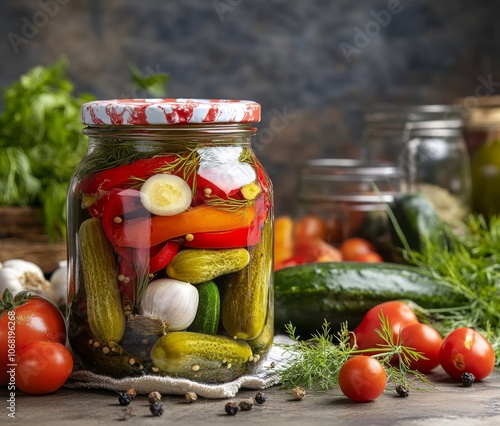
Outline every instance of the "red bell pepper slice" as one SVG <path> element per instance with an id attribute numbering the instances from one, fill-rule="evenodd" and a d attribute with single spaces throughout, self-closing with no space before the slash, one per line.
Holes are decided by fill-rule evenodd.
<path id="1" fill-rule="evenodd" d="M 180 243 L 172 241 L 168 241 L 158 249 L 158 245 L 150 249 L 149 270 L 150 274 L 156 272 L 166 267 L 172 260 L 179 250 L 180 246 Z M 152 253 L 157 252 L 154 254 Z"/>
<path id="2" fill-rule="evenodd" d="M 219 232 L 202 232 L 190 234 L 193 239 L 189 241 L 187 239 L 184 245 L 193 248 L 208 248 L 215 249 L 246 247 L 255 245 L 261 240 L 261 232 L 260 228 L 254 225 L 250 225 L 232 230 Z"/>
<path id="3" fill-rule="evenodd" d="M 135 178 L 146 179 L 152 175 L 157 173 L 161 173 L 163 168 L 175 161 L 178 157 L 176 154 L 164 156 L 158 156 L 150 158 L 140 159 L 128 164 L 104 170 L 84 177 L 77 186 L 77 190 L 84 194 L 98 194 L 109 191 L 114 188 L 137 182 Z"/>
<path id="4" fill-rule="evenodd" d="M 255 208 L 252 206 L 246 207 L 237 212 L 231 212 L 215 207 L 205 205 L 201 205 L 188 210 L 179 214 L 171 216 L 155 216 L 151 218 L 142 217 L 128 220 L 126 225 L 122 227 L 115 227 L 115 233 L 113 236 L 114 243 L 120 246 L 139 248 L 147 248 L 162 243 L 162 242 L 184 236 L 189 233 L 206 232 L 217 232 L 229 230 L 247 226 L 252 223 L 255 217 Z"/>
<path id="5" fill-rule="evenodd" d="M 102 214 L 102 221 L 104 230 L 109 240 L 115 248 L 119 246 L 116 241 L 116 235 L 122 230 L 127 227 L 127 222 L 131 221 L 130 216 L 136 217 L 138 213 L 143 213 L 139 223 L 143 225 L 135 228 L 137 233 L 136 238 L 143 242 L 140 247 L 145 248 L 150 246 L 149 241 L 150 213 L 145 209 L 140 200 L 140 191 L 133 189 L 125 189 L 110 193 L 108 200 L 104 207 Z"/>

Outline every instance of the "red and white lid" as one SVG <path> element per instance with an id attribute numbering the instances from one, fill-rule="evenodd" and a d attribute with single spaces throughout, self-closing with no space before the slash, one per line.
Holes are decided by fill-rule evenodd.
<path id="1" fill-rule="evenodd" d="M 253 101 L 241 100 L 207 99 L 116 99 L 114 100 L 102 100 L 85 103 L 81 109 L 82 123 L 89 125 L 161 125 L 207 123 L 248 123 L 259 122 L 261 117 L 261 105 Z"/>

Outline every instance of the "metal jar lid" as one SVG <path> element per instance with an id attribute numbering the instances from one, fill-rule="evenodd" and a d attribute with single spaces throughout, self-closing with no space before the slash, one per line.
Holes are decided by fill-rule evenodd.
<path id="1" fill-rule="evenodd" d="M 233 123 L 255 123 L 260 121 L 261 115 L 261 105 L 253 101 L 243 100 L 205 99 L 115 99 L 113 100 L 101 100 L 85 103 L 81 109 L 82 123 L 92 126 L 99 125 L 164 125 L 187 124 Z"/>

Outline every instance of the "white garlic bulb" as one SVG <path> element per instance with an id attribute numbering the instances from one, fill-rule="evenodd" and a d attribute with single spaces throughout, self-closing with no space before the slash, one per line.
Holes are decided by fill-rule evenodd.
<path id="1" fill-rule="evenodd" d="M 9 259 L 1 264 L 0 269 L 0 291 L 1 295 L 8 288 L 10 292 L 13 296 L 22 291 L 28 291 L 51 300 L 52 294 L 50 282 L 46 280 L 43 271 L 38 265 L 32 262 L 20 259 Z"/>
<path id="2" fill-rule="evenodd" d="M 140 305 L 142 315 L 146 317 L 157 319 L 161 319 L 169 331 L 174 331 L 183 330 L 190 326 L 195 317 L 198 308 L 199 298 L 198 291 L 194 285 L 186 282 L 173 279 L 166 278 L 155 280 L 149 283 L 142 297 Z"/>

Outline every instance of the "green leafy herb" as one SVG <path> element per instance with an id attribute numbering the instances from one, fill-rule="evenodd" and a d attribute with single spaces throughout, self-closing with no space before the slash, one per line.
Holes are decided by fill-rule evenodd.
<path id="1" fill-rule="evenodd" d="M 132 80 L 136 87 L 141 89 L 151 96 L 160 98 L 166 96 L 166 85 L 170 76 L 166 73 L 156 72 L 152 72 L 145 75 L 140 72 L 137 68 L 133 66 L 129 66 L 130 71 Z"/>
<path id="2" fill-rule="evenodd" d="M 83 126 L 80 121 L 80 111 L 82 104 L 95 99 L 93 95 L 87 94 L 75 95 L 73 85 L 66 74 L 67 63 L 63 58 L 50 67 L 37 66 L 22 76 L 18 80 L 5 89 L 4 96 L 5 107 L 0 116 L 0 185 L 3 189 L 0 193 L 0 206 L 33 206 L 42 208 L 45 230 L 51 240 L 58 241 L 65 239 L 66 227 L 66 196 L 69 183 L 74 171 L 87 149 L 87 138 L 82 134 Z M 152 96 L 165 96 L 168 74 L 152 72 L 143 76 L 136 68 L 130 67 L 132 83 Z M 129 144 L 122 143 L 107 156 L 101 157 L 105 159 L 104 163 L 94 166 L 104 168 L 111 167 L 118 150 L 128 149 L 132 156 L 139 157 L 147 154 L 139 153 Z M 124 161 L 120 153 L 117 157 Z"/>
<path id="3" fill-rule="evenodd" d="M 400 342 L 394 342 L 388 318 L 380 314 L 381 329 L 377 331 L 386 343 L 376 348 L 362 350 L 356 349 L 356 345 L 351 346 L 351 334 L 346 323 L 341 324 L 341 328 L 337 335 L 332 335 L 329 322 L 325 320 L 321 332 L 317 332 L 312 338 L 306 341 L 301 340 L 296 334 L 295 327 L 290 323 L 285 326 L 286 332 L 294 342 L 290 344 L 280 344 L 289 360 L 283 366 L 277 367 L 277 372 L 283 387 L 288 388 L 300 386 L 319 391 L 326 391 L 338 387 L 338 380 L 339 372 L 344 363 L 351 357 L 368 353 L 379 360 L 383 366 L 389 379 L 396 385 L 400 385 L 409 388 L 417 388 L 414 378 L 428 385 L 431 383 L 421 374 L 408 368 L 410 359 L 418 359 L 423 358 L 422 354 L 410 348 L 402 346 Z M 400 359 L 398 365 L 394 366 L 391 361 L 395 355 Z"/>
<path id="4" fill-rule="evenodd" d="M 482 333 L 492 344 L 496 353 L 496 364 L 500 366 L 500 216 L 493 216 L 488 223 L 481 215 L 471 215 L 467 221 L 467 231 L 463 234 L 449 233 L 449 244 L 446 248 L 434 241 L 426 241 L 420 251 L 405 250 L 404 255 L 408 262 L 416 265 L 432 274 L 437 281 L 454 293 L 465 299 L 464 306 L 451 309 L 427 310 L 429 319 L 433 320 L 433 324 L 444 336 L 457 327 L 471 327 Z"/>
<path id="5" fill-rule="evenodd" d="M 66 62 L 61 60 L 50 67 L 35 67 L 6 89 L 4 94 L 5 108 L 0 117 L 0 184 L 3 189 L 0 193 L 0 205 L 11 206 L 43 206 L 44 221 L 47 234 L 54 240 L 62 240 L 65 235 L 65 204 L 67 187 L 74 168 L 86 150 L 86 141 L 82 133 L 83 127 L 80 123 L 80 108 L 83 103 L 92 99 L 89 95 L 74 96 L 73 86 L 66 76 Z"/>

